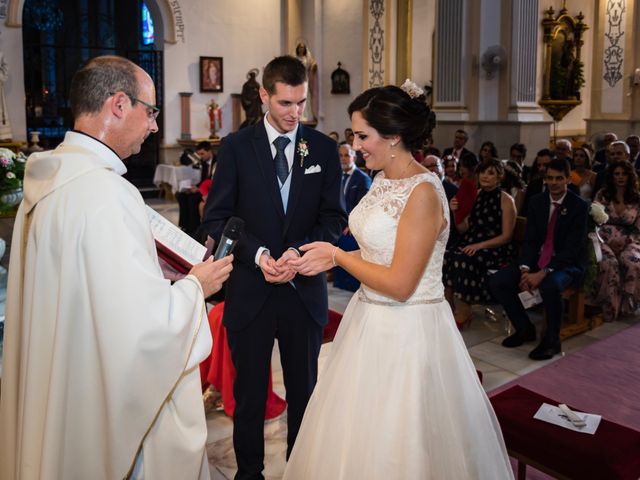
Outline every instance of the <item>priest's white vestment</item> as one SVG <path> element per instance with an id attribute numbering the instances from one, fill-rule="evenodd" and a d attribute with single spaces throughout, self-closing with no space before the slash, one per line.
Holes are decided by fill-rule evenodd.
<path id="1" fill-rule="evenodd" d="M 11 249 L 5 330 L 2 393 L 0 404 L 0 480 L 47 479 L 123 479 L 136 463 L 136 478 L 154 479 L 209 479 L 205 442 L 207 436 L 198 365 L 212 349 L 201 286 L 193 276 L 172 284 L 163 278 L 143 201 L 137 189 L 120 176 L 127 170 L 111 148 L 80 132 L 69 132 L 58 149 L 33 155 L 27 160 L 23 201 L 16 218 Z"/>

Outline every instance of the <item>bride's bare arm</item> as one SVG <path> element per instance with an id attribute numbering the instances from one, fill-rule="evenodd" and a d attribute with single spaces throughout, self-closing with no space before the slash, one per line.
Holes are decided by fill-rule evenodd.
<path id="1" fill-rule="evenodd" d="M 368 262 L 362 259 L 360 255 L 352 255 L 324 242 L 314 242 L 300 248 L 307 253 L 295 261 L 294 268 L 303 275 L 312 275 L 331 268 L 335 258 L 335 263 L 343 268 L 363 283 L 386 296 L 402 301 L 408 299 L 414 292 L 430 258 L 437 238 L 445 223 L 440 199 L 433 186 L 424 182 L 414 189 L 400 218 L 396 236 L 396 242 L 392 263 L 389 267 Z"/>

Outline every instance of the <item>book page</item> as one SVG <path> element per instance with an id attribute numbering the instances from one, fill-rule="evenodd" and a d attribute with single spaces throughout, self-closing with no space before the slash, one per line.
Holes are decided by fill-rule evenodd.
<path id="1" fill-rule="evenodd" d="M 188 235 L 175 225 L 147 205 L 147 213 L 154 239 L 163 245 L 174 253 L 188 262 L 192 265 L 202 262 L 207 249 Z"/>

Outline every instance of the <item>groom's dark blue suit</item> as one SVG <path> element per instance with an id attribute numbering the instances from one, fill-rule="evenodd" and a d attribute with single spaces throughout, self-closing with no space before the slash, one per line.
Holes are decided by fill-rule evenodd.
<path id="1" fill-rule="evenodd" d="M 234 417 L 234 446 L 239 469 L 237 479 L 261 478 L 264 453 L 263 426 L 269 368 L 274 338 L 278 338 L 288 403 L 288 454 L 293 446 L 306 405 L 316 381 L 318 355 L 324 326 L 329 315 L 325 273 L 310 277 L 297 275 L 291 283 L 276 285 L 267 282 L 254 260 L 259 247 L 266 247 L 276 261 L 289 248 L 315 241 L 335 242 L 346 225 L 346 217 L 341 190 L 341 172 L 336 143 L 325 135 L 300 125 L 297 131 L 287 210 L 284 210 L 272 152 L 263 121 L 228 136 L 222 141 L 212 188 L 205 207 L 202 229 L 218 241 L 228 219 L 232 216 L 241 217 L 246 223 L 244 233 L 234 249 L 234 269 L 227 283 L 223 322 L 226 328 L 237 376 L 234 391 L 236 406 Z M 301 158 L 299 144 L 306 143 L 308 155 Z"/>

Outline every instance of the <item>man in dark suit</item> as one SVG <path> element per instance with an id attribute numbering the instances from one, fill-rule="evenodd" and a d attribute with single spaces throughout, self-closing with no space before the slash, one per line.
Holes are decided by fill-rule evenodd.
<path id="1" fill-rule="evenodd" d="M 459 163 L 462 157 L 465 153 L 473 153 L 466 149 L 465 146 L 469 137 L 467 132 L 461 129 L 455 130 L 454 138 L 453 147 L 449 147 L 443 150 L 443 158 L 451 155 L 456 158 Z"/>
<path id="2" fill-rule="evenodd" d="M 348 142 L 342 142 L 339 147 L 339 153 L 342 171 L 342 188 L 344 195 L 347 214 L 350 214 L 353 209 L 367 193 L 371 185 L 371 181 L 370 177 L 360 170 L 356 165 L 356 152 Z M 360 282 L 340 267 L 335 267 L 333 271 L 334 275 L 334 287 L 350 291 L 355 291 L 360 287 Z M 338 241 L 338 247 L 345 251 L 353 251 L 358 249 L 358 244 L 347 226 L 342 233 Z"/>
<path id="3" fill-rule="evenodd" d="M 511 349 L 536 338 L 536 332 L 518 296 L 521 291 L 540 290 L 547 319 L 546 333 L 539 344 L 528 356 L 535 360 L 547 360 L 561 351 L 559 334 L 563 311 L 562 290 L 574 282 L 580 281 L 585 270 L 588 204 L 578 196 L 568 190 L 570 167 L 566 160 L 553 159 L 547 166 L 545 177 L 548 193 L 542 193 L 533 197 L 529 206 L 525 236 L 520 257 L 517 263 L 497 272 L 488 279 L 491 292 L 504 308 L 516 332 L 503 340 L 502 345 Z"/>
<path id="4" fill-rule="evenodd" d="M 539 194 L 547 191 L 547 186 L 545 180 L 546 170 L 548 165 L 554 157 L 553 152 L 549 149 L 542 149 L 537 154 L 535 162 L 534 160 L 535 173 L 532 171 L 532 178 L 526 189 L 522 210 L 524 212 L 528 212 L 529 203 L 531 198 Z M 577 186 L 572 183 L 568 184 L 568 190 L 579 196 L 579 190 Z"/>
<path id="5" fill-rule="evenodd" d="M 202 199 L 202 195 L 198 187 L 207 179 L 211 178 L 212 168 L 215 161 L 212 146 L 207 140 L 197 143 L 196 152 L 200 160 L 199 166 L 201 171 L 200 182 L 195 186 L 190 187 L 188 190 L 177 192 L 175 196 L 179 206 L 179 224 L 180 228 L 190 235 L 194 235 L 200 224 L 199 204 Z"/>
<path id="6" fill-rule="evenodd" d="M 246 222 L 244 232 L 234 250 L 234 275 L 228 280 L 223 319 L 236 372 L 234 395 L 236 402 L 233 439 L 238 467 L 237 479 L 261 479 L 264 459 L 264 417 L 270 364 L 274 339 L 278 340 L 288 404 L 288 457 L 293 446 L 306 405 L 316 382 L 318 356 L 324 327 L 328 318 L 328 299 L 325 273 L 311 277 L 297 276 L 287 262 L 300 256 L 298 246 L 315 241 L 335 242 L 346 225 L 343 196 L 341 192 L 341 170 L 335 141 L 316 131 L 302 126 L 300 120 L 307 98 L 308 85 L 305 66 L 292 56 L 274 58 L 265 68 L 260 96 L 268 111 L 261 122 L 225 137 L 220 148 L 212 193 L 208 197 L 201 229 L 218 240 L 230 216 L 240 217 Z"/>

